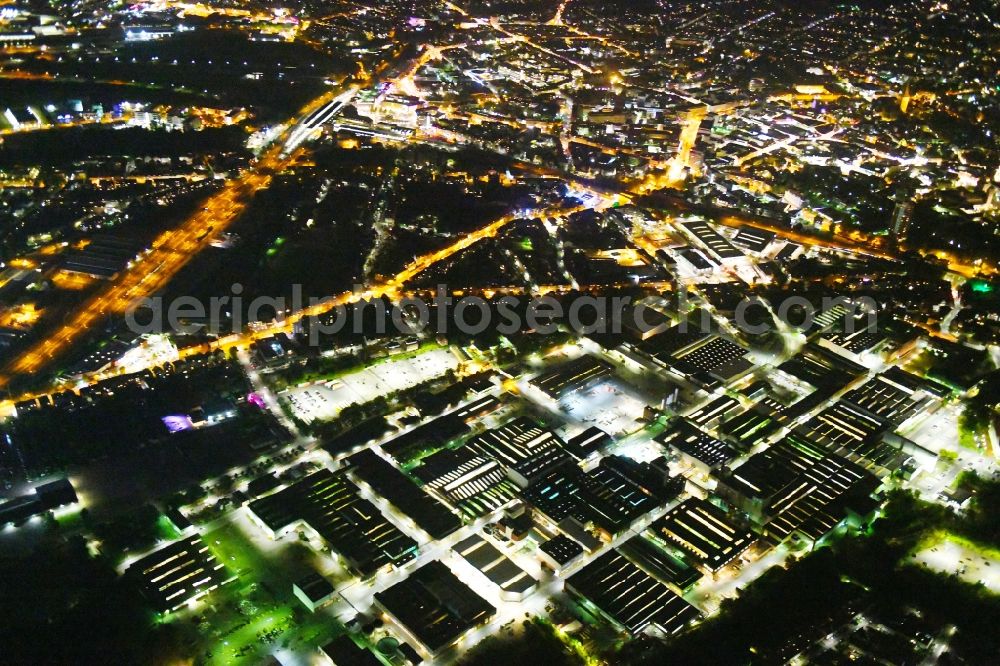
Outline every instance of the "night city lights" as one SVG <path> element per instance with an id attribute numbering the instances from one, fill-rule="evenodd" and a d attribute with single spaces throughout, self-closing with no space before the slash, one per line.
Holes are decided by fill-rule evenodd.
<path id="1" fill-rule="evenodd" d="M 460 665 L 578 666 L 787 664 L 996 665 L 1000 659 L 1000 12 L 999 0 L 390 0 L 378 3 L 247 0 L 0 0 L 0 665 Z"/>

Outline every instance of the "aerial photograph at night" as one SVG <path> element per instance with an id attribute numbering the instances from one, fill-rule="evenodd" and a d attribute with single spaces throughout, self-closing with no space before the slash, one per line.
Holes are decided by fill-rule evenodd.
<path id="1" fill-rule="evenodd" d="M 912 666 L 1000 664 L 1000 0 L 0 0 L 0 666 L 282 665 L 738 666 L 751 664 Z"/>

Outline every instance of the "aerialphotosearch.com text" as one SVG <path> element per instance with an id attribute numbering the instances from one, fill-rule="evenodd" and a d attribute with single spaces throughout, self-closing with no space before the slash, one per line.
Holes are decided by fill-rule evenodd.
<path id="1" fill-rule="evenodd" d="M 125 312 L 126 325 L 136 334 L 169 333 L 190 335 L 199 332 L 219 337 L 241 333 L 250 322 L 278 322 L 293 316 L 314 344 L 323 336 L 347 332 L 361 335 L 414 334 L 430 329 L 440 336 L 455 332 L 472 337 L 488 331 L 506 335 L 528 330 L 541 334 L 551 334 L 562 328 L 582 334 L 619 334 L 626 327 L 645 332 L 662 324 L 663 318 L 642 296 L 575 293 L 571 297 L 507 295 L 488 300 L 478 295 L 452 296 L 446 285 L 438 285 L 431 298 L 408 296 L 391 303 L 366 293 L 358 284 L 350 296 L 331 299 L 303 298 L 301 285 L 293 285 L 290 296 L 259 296 L 244 300 L 242 284 L 233 284 L 228 295 L 211 297 L 207 302 L 188 295 L 167 300 L 158 296 L 139 299 Z M 869 297 L 826 296 L 818 303 L 795 294 L 768 301 L 755 295 L 741 300 L 726 318 L 740 332 L 758 336 L 773 329 L 775 320 L 791 328 L 805 330 L 811 327 L 819 315 L 839 306 L 843 307 L 843 331 L 849 335 L 861 328 L 873 331 L 877 324 L 877 304 Z M 682 289 L 671 293 L 665 309 L 680 314 L 677 325 L 684 330 L 696 327 L 711 329 L 711 316 Z M 319 316 L 300 317 L 301 311 L 322 312 Z"/>

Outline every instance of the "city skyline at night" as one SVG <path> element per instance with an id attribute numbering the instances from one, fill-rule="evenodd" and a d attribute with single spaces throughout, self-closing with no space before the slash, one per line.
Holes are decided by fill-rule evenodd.
<path id="1" fill-rule="evenodd" d="M 352 2 L 7 0 L 0 5 L 0 656 L 2 664 L 567 664 L 993 664 L 1000 649 L 1000 438 L 1000 8 L 995 1 L 499 0 Z"/>

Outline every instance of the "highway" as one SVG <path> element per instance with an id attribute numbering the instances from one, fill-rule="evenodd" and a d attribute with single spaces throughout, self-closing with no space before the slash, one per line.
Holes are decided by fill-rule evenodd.
<path id="1" fill-rule="evenodd" d="M 359 89 L 359 86 L 354 85 L 324 104 L 319 108 L 304 116 L 301 122 L 289 131 L 282 152 L 283 157 L 290 155 L 320 127 L 337 116 L 352 99 Z"/>

